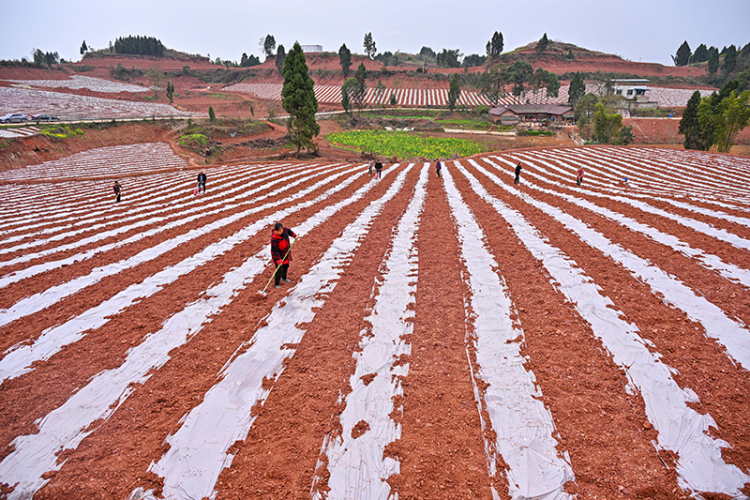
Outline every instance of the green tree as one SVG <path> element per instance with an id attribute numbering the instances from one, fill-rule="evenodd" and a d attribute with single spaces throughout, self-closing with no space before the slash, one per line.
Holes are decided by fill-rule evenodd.
<path id="1" fill-rule="evenodd" d="M 80 50 L 80 54 L 83 55 L 89 50 L 85 40 L 84 40 L 81 46 Z"/>
<path id="2" fill-rule="evenodd" d="M 672 56 L 672 59 L 676 67 L 677 66 L 685 66 L 689 64 L 692 53 L 687 41 L 684 41 L 680 46 L 677 51 L 675 56 Z"/>
<path id="3" fill-rule="evenodd" d="M 577 72 L 571 81 L 568 92 L 569 96 L 568 98 L 568 102 L 571 106 L 575 107 L 579 99 L 585 95 L 586 91 L 586 86 L 579 72 Z"/>
<path id="4" fill-rule="evenodd" d="M 171 81 L 168 81 L 166 91 L 166 95 L 169 100 L 170 104 L 173 104 L 173 100 L 174 92 L 175 89 Z"/>
<path id="5" fill-rule="evenodd" d="M 546 51 L 548 47 L 550 42 L 549 41 L 546 33 L 544 33 L 543 37 L 538 41 L 535 49 L 536 53 L 538 56 L 542 54 Z"/>
<path id="6" fill-rule="evenodd" d="M 538 93 L 541 89 L 546 87 L 547 78 L 548 72 L 541 67 L 539 67 L 530 77 L 529 82 L 529 87 L 531 88 L 534 98 L 536 102 Z"/>
<path id="7" fill-rule="evenodd" d="M 146 77 L 151 81 L 152 85 L 152 89 L 154 92 L 154 98 L 158 95 L 159 88 L 165 76 L 162 70 L 158 67 L 154 66 L 149 69 L 146 73 Z"/>
<path id="8" fill-rule="evenodd" d="M 516 99 L 517 98 L 526 92 L 525 84 L 529 82 L 534 72 L 533 68 L 530 63 L 524 60 L 517 60 L 508 68 L 509 79 L 513 86 L 512 93 Z"/>
<path id="9" fill-rule="evenodd" d="M 351 116 L 352 102 L 350 96 L 354 94 L 358 85 L 357 81 L 353 78 L 349 78 L 344 83 L 341 88 L 342 106 L 347 114 Z"/>
<path id="10" fill-rule="evenodd" d="M 696 49 L 692 57 L 692 63 L 700 63 L 708 61 L 709 54 L 707 46 L 704 44 L 700 44 Z"/>
<path id="11" fill-rule="evenodd" d="M 209 118 L 210 122 L 215 122 L 216 118 L 215 113 L 212 106 L 210 106 L 208 110 Z"/>
<path id="12" fill-rule="evenodd" d="M 601 143 L 611 143 L 614 135 L 622 127 L 622 116 L 618 113 L 607 113 L 602 103 L 598 103 L 596 106 L 596 111 L 594 114 L 594 135 L 597 141 Z"/>
<path id="13" fill-rule="evenodd" d="M 364 40 L 363 46 L 364 46 L 365 53 L 370 59 L 374 58 L 377 52 L 376 45 L 371 32 L 370 32 L 365 35 Z"/>
<path id="14" fill-rule="evenodd" d="M 489 70 L 484 72 L 480 75 L 480 82 L 481 94 L 488 99 L 493 106 L 497 106 L 501 98 L 505 97 L 507 93 L 506 88 L 508 81 L 508 74 L 505 66 L 501 65 L 500 67 L 493 67 Z"/>
<path id="15" fill-rule="evenodd" d="M 730 45 L 727 49 L 724 58 L 724 62 L 722 70 L 725 75 L 729 75 L 731 73 L 736 69 L 737 61 L 737 51 L 735 45 Z"/>
<path id="16" fill-rule="evenodd" d="M 441 53 L 437 54 L 436 59 L 437 64 L 442 67 L 453 68 L 457 68 L 461 65 L 459 61 L 460 53 L 460 49 L 447 50 L 449 49 L 443 49 Z"/>
<path id="17" fill-rule="evenodd" d="M 720 125 L 716 130 L 716 135 L 715 139 L 718 146 L 718 151 L 728 153 L 733 145 L 736 135 L 747 126 L 750 119 L 750 91 L 745 91 L 738 96 L 736 92 L 732 91 L 730 95 L 722 100 L 719 107 L 720 121 Z"/>
<path id="18" fill-rule="evenodd" d="M 436 53 L 429 47 L 423 46 L 421 49 L 419 54 L 422 59 L 427 58 L 434 60 L 436 57 Z"/>
<path id="19" fill-rule="evenodd" d="M 715 75 L 719 68 L 719 55 L 718 50 L 714 49 L 710 54 L 708 61 L 707 70 L 710 75 Z"/>
<path id="20" fill-rule="evenodd" d="M 276 43 L 275 39 L 272 35 L 268 34 L 263 41 L 263 51 L 267 58 L 272 57 L 276 48 Z"/>
<path id="21" fill-rule="evenodd" d="M 621 128 L 617 134 L 617 138 L 616 143 L 620 145 L 627 145 L 631 143 L 636 138 L 632 132 L 632 126 L 627 126 Z"/>
<path id="22" fill-rule="evenodd" d="M 349 75 L 349 71 L 352 63 L 351 55 L 351 51 L 347 47 L 345 43 L 343 43 L 338 52 L 343 75 L 346 77 Z"/>
<path id="23" fill-rule="evenodd" d="M 397 104 L 397 99 L 395 94 L 392 90 L 390 97 L 390 99 L 389 101 L 390 105 L 395 107 Z"/>
<path id="24" fill-rule="evenodd" d="M 280 74 L 283 74 L 284 70 L 284 66 L 286 55 L 285 49 L 283 45 L 279 45 L 276 56 L 275 64 Z"/>
<path id="25" fill-rule="evenodd" d="M 495 31 L 491 39 L 486 46 L 486 51 L 488 58 L 492 59 L 496 58 L 502 54 L 504 46 L 504 42 L 502 33 Z"/>
<path id="26" fill-rule="evenodd" d="M 297 155 L 303 146 L 309 150 L 317 148 L 311 139 L 319 134 L 321 128 L 314 118 L 318 110 L 318 104 L 314 91 L 314 83 L 309 74 L 309 70 L 300 44 L 296 42 L 286 58 L 284 68 L 284 82 L 282 90 L 282 105 L 284 109 L 290 116 L 287 125 L 288 130 L 294 135 L 292 142 L 297 145 Z"/>
<path id="27" fill-rule="evenodd" d="M 453 111 L 455 107 L 456 103 L 460 97 L 461 92 L 459 79 L 457 74 L 455 74 L 451 80 L 450 86 L 448 94 L 448 101 L 450 110 Z"/>
<path id="28" fill-rule="evenodd" d="M 559 92 L 561 85 L 557 76 L 554 72 L 548 72 L 546 79 L 546 96 L 547 98 L 551 97 L 556 98 L 559 96 Z"/>
<path id="29" fill-rule="evenodd" d="M 342 87 L 341 91 L 342 95 L 342 105 L 344 105 L 345 111 L 350 114 L 350 110 L 352 106 L 357 108 L 360 114 L 365 102 L 366 88 L 355 76 L 346 80 Z M 346 103 L 343 102 L 346 99 Z"/>
<path id="30" fill-rule="evenodd" d="M 580 98 L 577 103 L 574 110 L 574 118 L 582 135 L 589 137 L 590 135 L 589 125 L 592 123 L 594 114 L 596 110 L 596 106 L 600 104 L 598 96 L 592 93 L 589 93 Z"/>
<path id="31" fill-rule="evenodd" d="M 702 149 L 702 144 L 700 126 L 698 119 L 698 111 L 701 101 L 701 95 L 699 91 L 695 91 L 688 101 L 679 125 L 679 133 L 684 135 L 684 140 L 683 145 L 685 149 Z"/>

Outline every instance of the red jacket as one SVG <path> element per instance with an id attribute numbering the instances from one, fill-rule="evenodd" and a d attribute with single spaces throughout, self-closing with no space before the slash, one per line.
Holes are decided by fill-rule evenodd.
<path id="1" fill-rule="evenodd" d="M 288 228 L 284 227 L 282 235 L 278 235 L 275 231 L 272 231 L 271 242 L 271 253 L 273 261 L 276 265 L 287 264 L 292 260 L 291 252 L 287 253 L 289 251 L 291 244 L 289 238 L 290 236 L 296 238 L 294 231 Z"/>

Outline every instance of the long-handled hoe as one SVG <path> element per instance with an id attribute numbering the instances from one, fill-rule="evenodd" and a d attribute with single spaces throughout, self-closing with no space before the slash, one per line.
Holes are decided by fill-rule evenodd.
<path id="1" fill-rule="evenodd" d="M 262 298 L 267 298 L 267 293 L 266 291 L 270 285 L 282 264 L 279 263 L 264 289 L 257 292 L 257 295 Z M 289 248 L 286 253 L 282 259 L 282 263 L 286 258 L 289 254 L 292 248 L 297 241 L 296 238 L 291 244 Z"/>

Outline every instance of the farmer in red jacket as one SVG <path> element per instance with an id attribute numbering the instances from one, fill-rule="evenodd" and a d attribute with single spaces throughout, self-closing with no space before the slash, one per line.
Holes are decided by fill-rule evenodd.
<path id="1" fill-rule="evenodd" d="M 275 281 L 275 288 L 281 288 L 281 282 L 288 283 L 292 282 L 287 277 L 289 264 L 292 259 L 290 250 L 291 246 L 289 236 L 296 238 L 295 231 L 285 227 L 282 223 L 277 222 L 274 227 L 271 238 L 271 253 L 274 264 L 279 267 L 274 277 Z"/>

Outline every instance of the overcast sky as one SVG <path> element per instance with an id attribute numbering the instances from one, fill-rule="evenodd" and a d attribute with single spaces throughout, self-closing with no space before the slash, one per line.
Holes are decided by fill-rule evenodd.
<path id="1" fill-rule="evenodd" d="M 733 44 L 740 47 L 750 42 L 750 0 L 518 0 L 514 1 L 444 0 L 373 0 L 369 1 L 303 0 L 230 1 L 214 0 L 0 0 L 0 59 L 31 59 L 32 48 L 55 52 L 67 60 L 79 61 L 82 40 L 95 49 L 104 48 L 118 37 L 133 35 L 153 36 L 161 40 L 166 47 L 185 52 L 238 61 L 243 53 L 261 56 L 260 39 L 270 34 L 288 50 L 296 40 L 303 44 L 321 44 L 326 51 L 336 51 L 344 42 L 352 52 L 362 54 L 364 34 L 371 32 L 378 51 L 418 53 L 423 45 L 439 52 L 444 48 L 458 49 L 464 54 L 484 54 L 486 44 L 496 30 L 503 33 L 506 52 L 539 39 L 545 32 L 551 40 L 565 41 L 588 49 L 616 54 L 628 60 L 672 64 L 671 57 L 685 39 L 693 50 L 701 43 L 720 48 Z"/>

